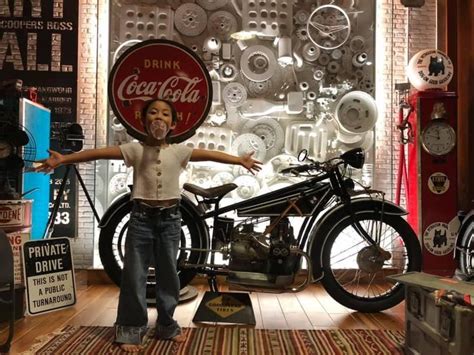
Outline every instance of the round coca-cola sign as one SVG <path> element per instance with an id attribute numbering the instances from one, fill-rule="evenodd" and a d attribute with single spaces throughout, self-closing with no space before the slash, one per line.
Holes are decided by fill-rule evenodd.
<path id="1" fill-rule="evenodd" d="M 153 99 L 165 99 L 171 101 L 176 109 L 178 116 L 178 123 L 171 136 L 171 142 L 180 142 L 192 136 L 207 116 L 212 102 L 212 83 L 208 72 L 204 64 L 196 54 L 186 47 L 176 42 L 161 39 L 141 42 L 125 51 L 116 62 L 111 71 L 108 84 L 109 102 L 115 114 L 131 136 L 143 141 L 147 137 L 142 124 L 141 111 L 146 101 Z"/>

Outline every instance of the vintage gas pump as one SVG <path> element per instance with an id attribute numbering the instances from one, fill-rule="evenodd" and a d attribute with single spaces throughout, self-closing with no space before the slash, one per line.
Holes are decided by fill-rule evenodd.
<path id="1" fill-rule="evenodd" d="M 408 76 L 411 83 L 417 90 L 410 95 L 409 100 L 412 110 L 409 119 L 414 131 L 415 142 L 408 147 L 408 172 L 410 187 L 407 197 L 409 214 L 408 221 L 420 237 L 423 255 L 423 271 L 444 276 L 452 276 L 456 267 L 453 255 L 458 224 L 457 213 L 457 102 L 456 93 L 443 90 L 452 78 L 453 67 L 449 58 L 443 52 L 433 49 L 419 52 L 410 61 L 408 68 Z"/>

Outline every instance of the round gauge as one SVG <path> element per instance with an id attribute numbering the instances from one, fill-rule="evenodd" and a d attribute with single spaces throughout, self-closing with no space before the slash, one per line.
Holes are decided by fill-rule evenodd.
<path id="1" fill-rule="evenodd" d="M 423 131 L 421 135 L 421 140 L 423 148 L 428 153 L 432 155 L 438 156 L 445 155 L 452 151 L 456 144 L 456 133 L 452 127 L 446 122 L 441 120 L 433 120 Z"/>
<path id="2" fill-rule="evenodd" d="M 2 140 L 0 140 L 0 159 L 3 159 L 9 157 L 13 152 L 13 147 L 9 142 Z"/>

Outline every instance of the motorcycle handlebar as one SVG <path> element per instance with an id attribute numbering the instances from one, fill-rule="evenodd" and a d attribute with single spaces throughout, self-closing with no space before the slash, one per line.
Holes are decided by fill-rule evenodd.
<path id="1" fill-rule="evenodd" d="M 313 162 L 315 163 L 292 166 L 289 167 L 281 170 L 280 173 L 285 174 L 292 173 L 296 175 L 297 175 L 302 172 L 305 172 L 313 170 L 321 170 L 321 164 L 317 162 Z"/>
<path id="2" fill-rule="evenodd" d="M 299 154 L 304 153 L 304 159 L 308 160 L 312 163 L 307 164 L 292 166 L 281 170 L 280 173 L 286 174 L 291 173 L 297 175 L 302 172 L 306 172 L 316 170 L 330 172 L 338 166 L 342 164 L 349 165 L 354 168 L 361 169 L 364 164 L 365 157 L 362 148 L 356 148 L 343 153 L 339 157 L 333 158 L 321 163 L 308 158 L 307 156 L 307 152 L 308 151 L 304 150 Z"/>

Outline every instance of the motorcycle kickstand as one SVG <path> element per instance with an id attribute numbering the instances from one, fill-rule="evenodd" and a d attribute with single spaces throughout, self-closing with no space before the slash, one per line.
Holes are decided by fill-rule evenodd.
<path id="1" fill-rule="evenodd" d="M 213 274 L 208 276 L 208 281 L 210 292 L 214 292 L 217 293 L 218 291 L 218 286 L 216 276 L 217 275 Z"/>

